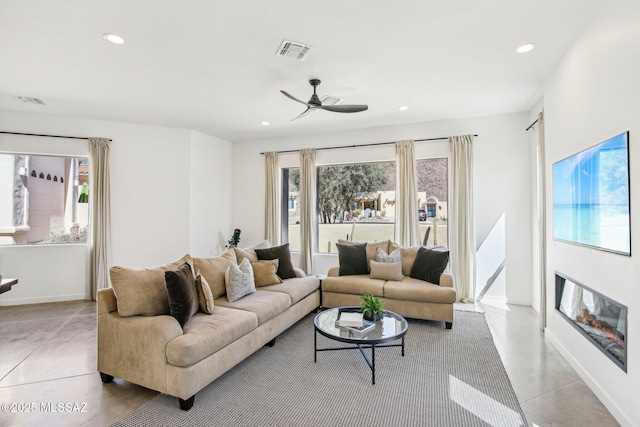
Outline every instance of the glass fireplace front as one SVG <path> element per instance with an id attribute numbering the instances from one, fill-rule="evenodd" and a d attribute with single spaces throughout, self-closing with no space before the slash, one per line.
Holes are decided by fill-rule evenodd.
<path id="1" fill-rule="evenodd" d="M 571 324 L 624 371 L 627 372 L 627 347 L 626 343 L 627 313 L 627 307 L 595 291 L 576 281 L 556 272 L 556 308 L 563 316 Z"/>

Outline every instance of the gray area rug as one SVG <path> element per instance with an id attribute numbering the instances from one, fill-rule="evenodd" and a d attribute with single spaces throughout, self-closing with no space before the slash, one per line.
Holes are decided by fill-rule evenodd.
<path id="1" fill-rule="evenodd" d="M 317 364 L 313 362 L 313 312 L 279 336 L 273 348 L 264 347 L 198 393 L 193 408 L 186 412 L 179 409 L 176 398 L 161 394 L 113 426 L 367 426 L 512 426 L 527 425 L 522 411 L 495 346 L 483 313 L 457 311 L 453 330 L 446 330 L 441 322 L 410 320 L 405 345 L 405 357 L 401 357 L 399 347 L 383 348 L 376 351 L 376 385 L 371 385 L 371 371 L 358 350 L 319 352 Z M 343 345 L 318 335 L 319 348 Z"/>

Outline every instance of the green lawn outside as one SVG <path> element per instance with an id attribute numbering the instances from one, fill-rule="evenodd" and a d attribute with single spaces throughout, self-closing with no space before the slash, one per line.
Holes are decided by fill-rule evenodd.
<path id="1" fill-rule="evenodd" d="M 356 223 L 355 228 L 353 227 L 353 223 L 345 223 L 341 224 L 319 224 L 319 240 L 318 245 L 319 253 L 337 253 L 337 249 L 335 245 L 338 239 L 345 239 L 353 232 L 353 241 L 368 242 L 373 242 L 385 240 L 394 240 L 394 223 Z M 300 224 L 289 225 L 289 238 L 290 250 L 295 251 L 300 251 Z M 437 224 L 437 245 L 444 246 L 448 246 L 447 231 L 447 225 Z M 423 239 L 428 227 L 432 227 L 427 244 L 434 245 L 434 234 L 433 225 L 430 223 L 420 223 L 420 231 L 421 239 Z"/>

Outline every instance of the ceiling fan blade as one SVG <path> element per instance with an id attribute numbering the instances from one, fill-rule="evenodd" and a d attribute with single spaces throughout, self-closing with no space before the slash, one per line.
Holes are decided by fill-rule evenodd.
<path id="1" fill-rule="evenodd" d="M 326 106 L 321 106 L 317 107 L 322 109 L 334 112 L 348 113 L 352 113 L 364 111 L 368 109 L 368 105 L 328 105 Z"/>
<path id="2" fill-rule="evenodd" d="M 292 119 L 290 120 L 292 121 L 301 118 L 305 116 L 310 112 L 313 110 L 314 110 L 318 107 L 307 107 L 307 109 L 302 113 L 296 117 Z"/>
<path id="3" fill-rule="evenodd" d="M 294 97 L 286 92 L 282 90 L 281 89 L 281 93 L 287 97 L 295 101 L 305 105 L 308 107 L 309 107 L 309 104 L 306 102 L 300 100 Z"/>

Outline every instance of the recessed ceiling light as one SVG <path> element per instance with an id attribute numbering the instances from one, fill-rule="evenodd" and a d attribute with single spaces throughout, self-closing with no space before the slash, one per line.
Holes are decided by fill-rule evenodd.
<path id="1" fill-rule="evenodd" d="M 103 38 L 108 41 L 115 44 L 122 44 L 124 43 L 124 39 L 120 36 L 116 34 L 110 33 L 105 33 L 104 35 L 103 33 Z"/>
<path id="2" fill-rule="evenodd" d="M 398 110 L 403 111 L 409 110 L 407 109 L 410 107 L 406 106 L 400 106 L 399 105 Z"/>
<path id="3" fill-rule="evenodd" d="M 519 53 L 525 53 L 529 52 L 534 49 L 535 45 L 534 43 L 526 43 L 528 44 L 524 44 L 518 47 L 516 50 Z"/>
<path id="4" fill-rule="evenodd" d="M 266 121 L 262 121 L 260 124 L 263 126 L 269 126 L 270 124 L 270 122 Z"/>

